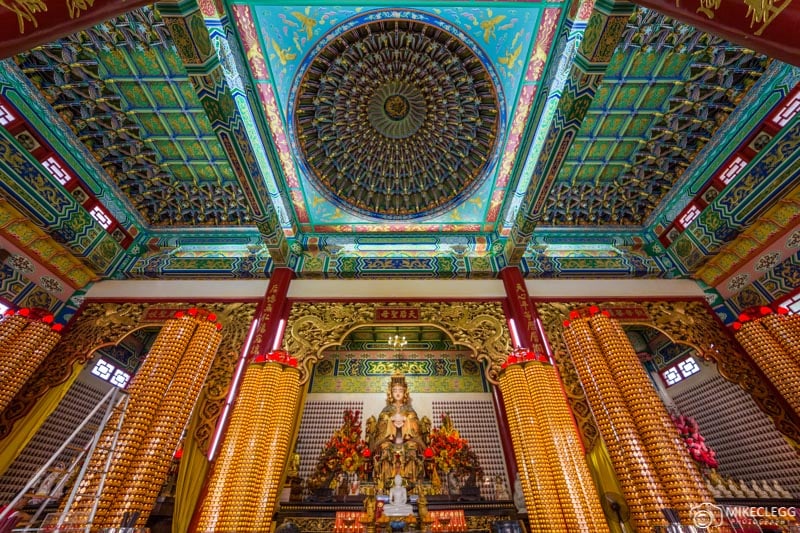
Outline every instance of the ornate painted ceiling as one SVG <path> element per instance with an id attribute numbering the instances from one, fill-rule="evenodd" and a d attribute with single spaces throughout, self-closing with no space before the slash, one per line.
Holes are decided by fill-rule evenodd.
<path id="1" fill-rule="evenodd" d="M 627 2 L 591 1 L 505 2 L 422 1 L 405 5 L 252 0 L 219 2 L 157 3 L 4 60 L 0 69 L 0 239 L 13 257 L 26 257 L 61 285 L 61 291 L 33 291 L 39 304 L 55 307 L 95 278 L 265 278 L 275 265 L 288 265 L 302 277 L 494 277 L 504 266 L 518 265 L 527 277 L 692 277 L 708 288 L 716 306 L 732 311 L 794 290 L 785 273 L 800 270 L 798 120 L 800 70 Z M 30 279 L 7 263 L 5 294 L 22 296 Z"/>

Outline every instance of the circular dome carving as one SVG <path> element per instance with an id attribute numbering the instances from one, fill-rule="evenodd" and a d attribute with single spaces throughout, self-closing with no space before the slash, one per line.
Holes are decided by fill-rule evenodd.
<path id="1" fill-rule="evenodd" d="M 466 35 L 438 18 L 414 11 L 368 13 L 335 29 L 313 49 L 292 88 L 293 112 L 292 137 L 308 175 L 323 195 L 346 210 L 363 216 L 400 220 L 441 214 L 466 198 L 482 183 L 495 159 L 502 122 L 502 98 L 497 77 L 483 53 Z"/>

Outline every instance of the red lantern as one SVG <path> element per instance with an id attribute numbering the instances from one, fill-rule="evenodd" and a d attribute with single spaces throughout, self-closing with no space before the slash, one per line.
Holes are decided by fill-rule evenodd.
<path id="1" fill-rule="evenodd" d="M 426 459 L 430 459 L 432 458 L 434 454 L 432 449 L 429 447 L 424 450 L 423 454 Z"/>
<path id="2" fill-rule="evenodd" d="M 371 457 L 371 453 L 369 449 L 370 448 L 365 448 L 362 453 L 363 457 L 365 458 L 369 458 Z"/>
<path id="3" fill-rule="evenodd" d="M 733 327 L 734 331 L 738 331 L 741 329 L 742 325 L 741 323 L 737 321 L 732 324 L 732 329 Z"/>
<path id="4" fill-rule="evenodd" d="M 216 321 L 217 316 L 213 313 L 209 313 L 211 314 L 208 314 L 207 319 L 212 322 Z"/>
<path id="5" fill-rule="evenodd" d="M 54 319 L 54 316 L 50 314 L 48 314 L 42 318 L 42 322 L 46 324 L 50 324 L 53 323 Z"/>
<path id="6" fill-rule="evenodd" d="M 193 317 L 197 315 L 198 311 L 198 309 L 196 308 L 191 308 L 188 310 L 188 314 Z"/>
<path id="7" fill-rule="evenodd" d="M 785 307 L 778 307 L 777 310 L 777 314 L 782 315 L 788 315 L 789 310 Z"/>
<path id="8" fill-rule="evenodd" d="M 590 314 L 593 315 L 597 314 L 600 310 L 599 311 L 599 307 L 595 306 L 590 306 L 589 309 Z"/>
<path id="9" fill-rule="evenodd" d="M 18 310 L 18 314 L 24 317 L 28 317 L 30 314 L 30 309 L 28 308 L 22 308 Z"/>
<path id="10" fill-rule="evenodd" d="M 580 314 L 579 311 L 575 310 L 571 310 L 573 311 L 570 311 L 569 316 L 572 319 L 576 319 L 580 318 Z"/>
<path id="11" fill-rule="evenodd" d="M 175 318 L 183 318 L 185 315 L 186 314 L 182 311 L 177 311 L 174 315 Z"/>
<path id="12" fill-rule="evenodd" d="M 52 331 L 59 332 L 63 330 L 64 326 L 64 325 L 57 323 L 51 326 Z"/>
<path id="13" fill-rule="evenodd" d="M 769 307 L 765 306 L 761 306 L 760 308 L 760 312 L 763 317 L 772 313 L 772 311 Z"/>
<path id="14" fill-rule="evenodd" d="M 568 328 L 570 325 L 570 321 L 568 320 L 564 320 L 563 322 L 563 326 L 566 328 Z"/>

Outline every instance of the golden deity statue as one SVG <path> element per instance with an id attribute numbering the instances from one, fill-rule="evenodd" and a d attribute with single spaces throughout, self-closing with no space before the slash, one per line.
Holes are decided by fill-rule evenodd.
<path id="1" fill-rule="evenodd" d="M 367 422 L 367 437 L 374 461 L 373 477 L 378 487 L 388 489 L 391 485 L 395 475 L 399 475 L 408 482 L 417 483 L 421 481 L 424 475 L 424 470 L 422 453 L 425 448 L 425 437 L 420 430 L 420 422 L 418 416 L 411 403 L 405 376 L 401 374 L 394 374 L 391 379 L 387 393 L 386 405 L 378 416 L 377 421 L 372 417 Z"/>

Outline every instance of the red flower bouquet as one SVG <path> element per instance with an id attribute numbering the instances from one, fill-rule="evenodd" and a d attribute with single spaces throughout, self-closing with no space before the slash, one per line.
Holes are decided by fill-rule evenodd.
<path id="1" fill-rule="evenodd" d="M 695 419 L 682 415 L 673 415 L 672 419 L 681 437 L 686 445 L 691 457 L 703 467 L 707 467 L 711 469 L 715 469 L 719 466 L 716 457 L 716 452 L 705 444 L 705 438 L 700 434 L 698 425 Z"/>
<path id="2" fill-rule="evenodd" d="M 425 457 L 433 460 L 437 468 L 446 473 L 453 471 L 459 474 L 474 472 L 479 473 L 481 469 L 476 454 L 470 449 L 467 439 L 462 438 L 457 430 L 453 426 L 448 415 L 442 415 L 442 426 L 431 431 L 429 438 L 428 448 L 425 452 Z"/>
<path id="3" fill-rule="evenodd" d="M 339 430 L 338 428 L 324 446 L 319 458 L 310 485 L 327 486 L 336 474 L 342 472 L 364 474 L 367 467 L 366 459 L 369 455 L 367 444 L 362 438 L 360 411 L 345 410 L 343 417 L 343 424 Z"/>

